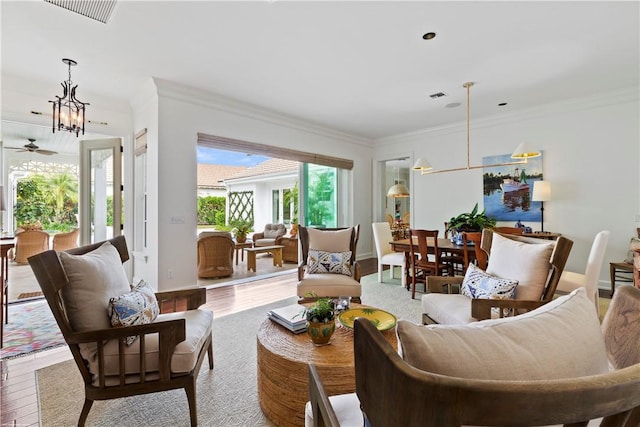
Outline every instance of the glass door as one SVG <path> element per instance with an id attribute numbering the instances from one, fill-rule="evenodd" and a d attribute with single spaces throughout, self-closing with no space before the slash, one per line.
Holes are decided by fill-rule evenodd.
<path id="1" fill-rule="evenodd" d="M 81 140 L 79 200 L 80 222 L 80 240 L 82 245 L 97 242 L 111 238 L 122 233 L 122 192 L 122 162 L 121 157 L 122 143 L 120 138 L 98 140 Z"/>
<path id="2" fill-rule="evenodd" d="M 304 174 L 303 181 L 306 185 L 304 186 L 305 194 L 304 200 L 305 212 L 305 225 L 310 227 L 319 228 L 337 228 L 337 169 L 333 167 L 323 166 L 312 164 L 304 164 L 303 172 Z"/>

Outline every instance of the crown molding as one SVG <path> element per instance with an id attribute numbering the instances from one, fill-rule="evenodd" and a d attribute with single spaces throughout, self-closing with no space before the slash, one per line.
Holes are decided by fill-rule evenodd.
<path id="1" fill-rule="evenodd" d="M 213 109 L 259 121 L 289 128 L 362 146 L 371 147 L 372 140 L 356 135 L 346 133 L 264 108 L 200 89 L 179 84 L 159 78 L 153 78 L 157 91 L 158 96 L 165 97 L 202 106 L 203 107 Z"/>
<path id="2" fill-rule="evenodd" d="M 499 126 L 551 115 L 600 108 L 605 106 L 636 102 L 640 101 L 640 87 L 636 86 L 613 91 L 591 95 L 585 97 L 573 98 L 552 103 L 543 104 L 535 107 L 512 112 L 470 120 L 474 128 L 482 128 Z M 463 131 L 466 126 L 466 120 L 453 123 L 405 133 L 378 139 L 373 141 L 373 145 L 377 148 L 404 142 L 408 140 L 422 138 L 426 136 L 451 134 Z"/>

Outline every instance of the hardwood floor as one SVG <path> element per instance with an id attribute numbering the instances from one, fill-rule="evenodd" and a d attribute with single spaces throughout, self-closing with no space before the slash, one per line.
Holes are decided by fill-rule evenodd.
<path id="1" fill-rule="evenodd" d="M 2 360 L 0 364 L 0 412 L 0 426 L 39 426 L 39 418 L 35 374 L 37 370 L 72 358 L 69 348 L 65 346 L 9 360 Z M 279 276 L 236 285 L 221 287 L 207 290 L 207 302 L 204 307 L 214 311 L 214 318 L 227 315 L 294 296 L 297 282 L 297 275 L 294 269 L 292 273 Z M 363 276 L 377 271 L 376 259 L 359 260 Z"/>

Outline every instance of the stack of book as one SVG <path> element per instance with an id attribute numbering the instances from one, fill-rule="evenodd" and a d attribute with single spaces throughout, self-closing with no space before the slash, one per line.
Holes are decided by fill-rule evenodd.
<path id="1" fill-rule="evenodd" d="M 298 304 L 288 306 L 275 309 L 268 312 L 268 317 L 273 321 L 281 325 L 292 332 L 298 334 L 307 330 L 305 313 L 305 306 Z"/>

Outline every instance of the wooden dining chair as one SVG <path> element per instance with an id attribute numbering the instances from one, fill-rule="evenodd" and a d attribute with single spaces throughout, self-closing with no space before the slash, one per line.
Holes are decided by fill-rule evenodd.
<path id="1" fill-rule="evenodd" d="M 410 229 L 410 239 L 417 241 L 417 249 L 413 243 L 410 247 L 410 253 L 412 280 L 412 299 L 415 299 L 415 294 L 417 283 L 420 282 L 425 283 L 425 293 L 426 291 L 426 278 L 428 275 L 439 276 L 445 271 L 449 277 L 453 275 L 453 270 L 450 264 L 443 263 L 441 259 L 441 253 L 438 247 L 438 230 Z M 433 244 L 429 246 L 427 239 L 433 240 Z"/>
<path id="2" fill-rule="evenodd" d="M 495 227 L 492 229 L 496 232 L 503 234 L 507 234 L 522 235 L 524 231 L 524 227 L 508 227 L 504 226 L 506 227 Z"/>
<path id="3" fill-rule="evenodd" d="M 470 263 L 474 262 L 481 270 L 486 270 L 488 259 L 488 255 L 481 247 L 482 232 L 462 232 L 464 271 L 465 273 Z"/>

